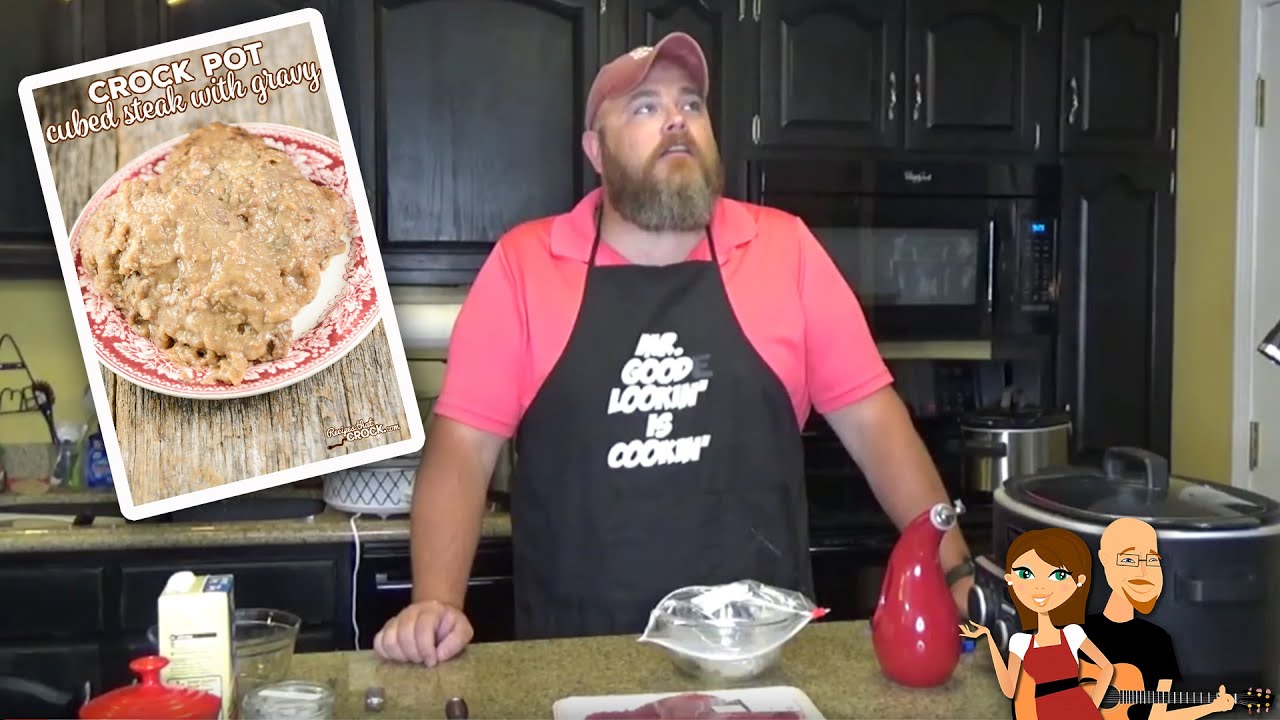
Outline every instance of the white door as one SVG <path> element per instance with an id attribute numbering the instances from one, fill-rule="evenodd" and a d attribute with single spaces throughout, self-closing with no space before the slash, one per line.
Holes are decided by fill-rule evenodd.
<path id="1" fill-rule="evenodd" d="M 1280 319 L 1280 0 L 1265 0 L 1257 5 L 1257 67 L 1255 77 L 1261 77 L 1264 82 L 1254 84 L 1262 96 L 1262 124 L 1253 128 L 1254 139 L 1252 205 L 1255 210 L 1252 225 L 1254 260 L 1252 271 L 1253 316 L 1252 333 L 1254 348 Z M 1251 348 L 1252 365 L 1251 414 L 1257 425 L 1257 465 L 1250 470 L 1248 486 L 1255 491 L 1280 499 L 1280 366 L 1273 364 Z M 1242 32 L 1250 33 L 1247 15 Z"/>

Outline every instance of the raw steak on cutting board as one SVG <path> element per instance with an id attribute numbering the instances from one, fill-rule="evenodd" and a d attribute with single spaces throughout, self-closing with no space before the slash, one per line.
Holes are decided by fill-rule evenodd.
<path id="1" fill-rule="evenodd" d="M 556 720 L 822 720 L 822 716 L 803 692 L 793 687 L 771 687 L 695 692 L 565 698 L 556 703 L 553 712 Z"/>
<path id="2" fill-rule="evenodd" d="M 722 720 L 726 719 L 747 720 L 803 720 L 800 713 L 792 711 L 754 712 L 743 709 L 715 696 L 698 693 L 688 693 L 652 701 L 632 710 L 600 711 L 587 715 L 586 720 Z"/>

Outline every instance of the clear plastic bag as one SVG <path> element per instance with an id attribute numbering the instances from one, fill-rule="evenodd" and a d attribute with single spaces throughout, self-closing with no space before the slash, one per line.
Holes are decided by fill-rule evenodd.
<path id="1" fill-rule="evenodd" d="M 802 593 L 766 585 L 754 580 L 744 580 L 723 585 L 684 587 L 670 593 L 651 612 L 649 622 L 639 641 L 660 645 L 685 657 L 717 661 L 742 660 L 757 657 L 778 649 L 812 621 L 825 615 L 829 611 L 818 607 Z"/>

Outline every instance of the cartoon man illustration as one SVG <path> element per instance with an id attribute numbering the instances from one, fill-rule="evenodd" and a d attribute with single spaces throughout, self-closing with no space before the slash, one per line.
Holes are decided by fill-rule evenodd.
<path id="1" fill-rule="evenodd" d="M 1102 613 L 1089 615 L 1085 620 L 1084 631 L 1116 669 L 1112 684 L 1121 689 L 1140 689 L 1159 692 L 1169 692 L 1173 682 L 1182 680 L 1171 636 L 1157 625 L 1136 615 L 1151 613 L 1163 589 L 1162 567 L 1155 529 L 1146 522 L 1133 518 L 1121 518 L 1110 524 L 1101 537 L 1099 556 L 1111 593 Z M 1194 720 L 1210 714 L 1231 709 L 1235 705 L 1234 697 L 1226 692 L 1225 686 L 1220 686 L 1218 695 L 1212 703 L 1168 709 L 1166 704 L 1134 705 L 1128 709 L 1129 720 Z M 1124 665 L 1131 666 L 1141 673 L 1142 688 L 1124 686 Z"/>

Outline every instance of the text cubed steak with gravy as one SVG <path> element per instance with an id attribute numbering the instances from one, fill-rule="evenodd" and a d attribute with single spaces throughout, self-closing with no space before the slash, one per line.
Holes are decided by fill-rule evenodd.
<path id="1" fill-rule="evenodd" d="M 285 357 L 293 340 L 292 319 L 315 298 L 328 260 L 345 251 L 347 236 L 347 204 L 337 192 L 309 181 L 282 151 L 269 146 L 259 137 L 237 127 L 214 123 L 194 131 L 174 147 L 157 177 L 128 179 L 92 215 L 81 234 L 80 259 L 96 290 L 121 310 L 137 333 L 152 340 L 173 362 L 188 368 L 208 368 L 202 382 L 240 384 L 252 364 Z"/>

